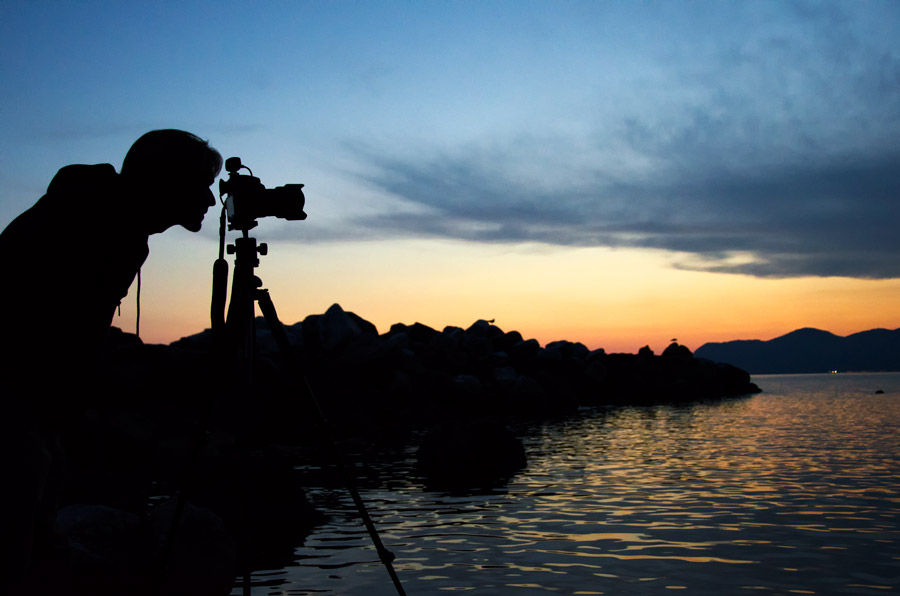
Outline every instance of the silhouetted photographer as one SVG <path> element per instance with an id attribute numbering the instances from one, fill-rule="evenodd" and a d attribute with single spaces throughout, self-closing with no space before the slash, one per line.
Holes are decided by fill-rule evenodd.
<path id="1" fill-rule="evenodd" d="M 41 200 L 10 223 L 0 236 L 0 269 L 4 276 L 0 315 L 6 350 L 0 365 L 0 464 L 3 488 L 0 492 L 0 595 L 20 592 L 32 555 L 52 545 L 61 478 L 62 452 L 59 445 L 59 431 L 83 410 L 91 391 L 90 378 L 115 313 L 149 253 L 148 237 L 178 224 L 193 232 L 199 231 L 207 209 L 217 203 L 210 189 L 223 164 L 219 153 L 196 135 L 180 130 L 156 130 L 141 136 L 128 151 L 119 174 L 111 164 L 66 166 L 57 173 Z"/>

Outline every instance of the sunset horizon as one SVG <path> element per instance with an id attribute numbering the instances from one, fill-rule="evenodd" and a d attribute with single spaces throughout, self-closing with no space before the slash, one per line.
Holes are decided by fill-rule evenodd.
<path id="1" fill-rule="evenodd" d="M 286 326 L 301 322 L 306 316 L 322 314 L 334 303 L 372 323 L 383 335 L 394 324 L 422 323 L 440 331 L 447 326 L 467 328 L 478 319 L 491 320 L 504 331 L 518 331 L 525 338 L 537 339 L 541 345 L 560 340 L 579 342 L 592 349 L 633 354 L 647 344 L 658 354 L 674 340 L 694 351 L 704 343 L 740 340 L 768 340 L 808 326 L 844 336 L 876 328 L 895 329 L 900 326 L 891 313 L 900 312 L 900 280 L 860 280 L 840 278 L 807 278 L 770 281 L 764 285 L 751 277 L 677 270 L 656 262 L 660 275 L 680 286 L 703 289 L 685 301 L 636 289 L 633 298 L 618 296 L 604 297 L 599 290 L 574 292 L 562 303 L 558 297 L 543 297 L 534 280 L 522 275 L 517 288 L 525 298 L 507 303 L 492 287 L 484 288 L 484 274 L 474 271 L 471 278 L 434 272 L 435 279 L 423 284 L 423 273 L 413 262 L 387 279 L 358 278 L 366 252 L 365 243 L 340 248 L 342 268 L 326 272 L 320 263 L 329 245 L 307 247 L 269 242 L 269 255 L 262 257 L 257 273 L 270 290 L 280 318 Z M 215 243 L 194 238 L 198 253 L 206 257 L 174 271 L 165 258 L 153 259 L 153 249 L 143 272 L 141 335 L 143 342 L 167 344 L 208 328 Z M 628 268 L 627 258 L 648 262 L 668 259 L 663 253 L 617 250 L 589 256 Z M 127 332 L 135 332 L 135 288 L 132 288 L 113 324 Z M 420 257 L 433 242 L 412 240 L 409 247 L 392 249 L 392 256 Z M 195 291 L 173 302 L 161 280 L 195 286 Z M 556 258 L 571 264 L 576 259 L 548 251 L 544 267 L 553 269 Z M 430 294 L 449 291 L 456 286 L 459 294 L 444 302 L 420 290 L 431 290 Z M 500 249 L 497 258 L 504 263 L 520 259 L 509 249 Z M 485 258 L 483 250 L 473 250 L 473 259 Z M 280 271 L 282 267 L 298 270 L 297 276 Z M 535 261 L 529 259 L 528 266 L 534 275 Z M 266 241 L 265 233 L 259 232 L 259 241 Z M 207 215 L 207 225 L 217 219 Z"/>

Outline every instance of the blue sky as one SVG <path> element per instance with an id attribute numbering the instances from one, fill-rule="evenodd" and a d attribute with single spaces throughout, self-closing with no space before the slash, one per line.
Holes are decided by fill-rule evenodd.
<path id="1" fill-rule="evenodd" d="M 130 143 L 149 128 L 184 128 L 207 138 L 226 156 L 239 155 L 267 185 L 305 182 L 310 219 L 301 224 L 266 221 L 261 229 L 269 241 L 320 246 L 424 240 L 476 247 L 510 247 L 647 249 L 667 254 L 667 267 L 764 279 L 823 277 L 894 279 L 900 277 L 900 206 L 900 3 L 892 2 L 517 2 L 0 2 L 0 180 L 2 225 L 39 198 L 56 169 L 68 163 L 120 162 Z M 216 231 L 210 217 L 201 238 L 211 239 Z"/>

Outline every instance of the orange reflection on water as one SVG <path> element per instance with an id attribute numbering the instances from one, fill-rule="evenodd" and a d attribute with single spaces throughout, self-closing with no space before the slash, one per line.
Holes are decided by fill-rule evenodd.
<path id="1" fill-rule="evenodd" d="M 774 593 L 898 591 L 896 568 L 900 554 L 900 374 L 884 400 L 873 402 L 865 383 L 874 382 L 871 376 L 828 380 L 823 389 L 799 394 L 786 389 L 790 379 L 756 379 L 767 392 L 752 398 L 692 406 L 610 409 L 522 430 L 530 465 L 504 489 L 484 495 L 448 496 L 411 489 L 403 495 L 403 513 L 383 509 L 378 526 L 386 530 L 386 543 L 400 544 L 396 565 L 401 574 L 421 572 L 428 580 L 415 585 L 420 593 L 473 589 L 485 594 L 504 593 L 519 585 L 541 586 L 528 590 L 561 593 L 652 594 L 684 587 L 692 594 L 710 596 L 750 590 Z"/>

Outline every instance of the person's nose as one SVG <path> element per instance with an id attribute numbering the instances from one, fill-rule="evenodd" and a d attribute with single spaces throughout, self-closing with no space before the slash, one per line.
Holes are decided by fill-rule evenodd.
<path id="1" fill-rule="evenodd" d="M 216 202 L 215 200 L 215 196 L 211 189 L 208 192 L 208 198 L 209 198 L 208 202 L 208 206 L 210 207 L 215 206 Z"/>

